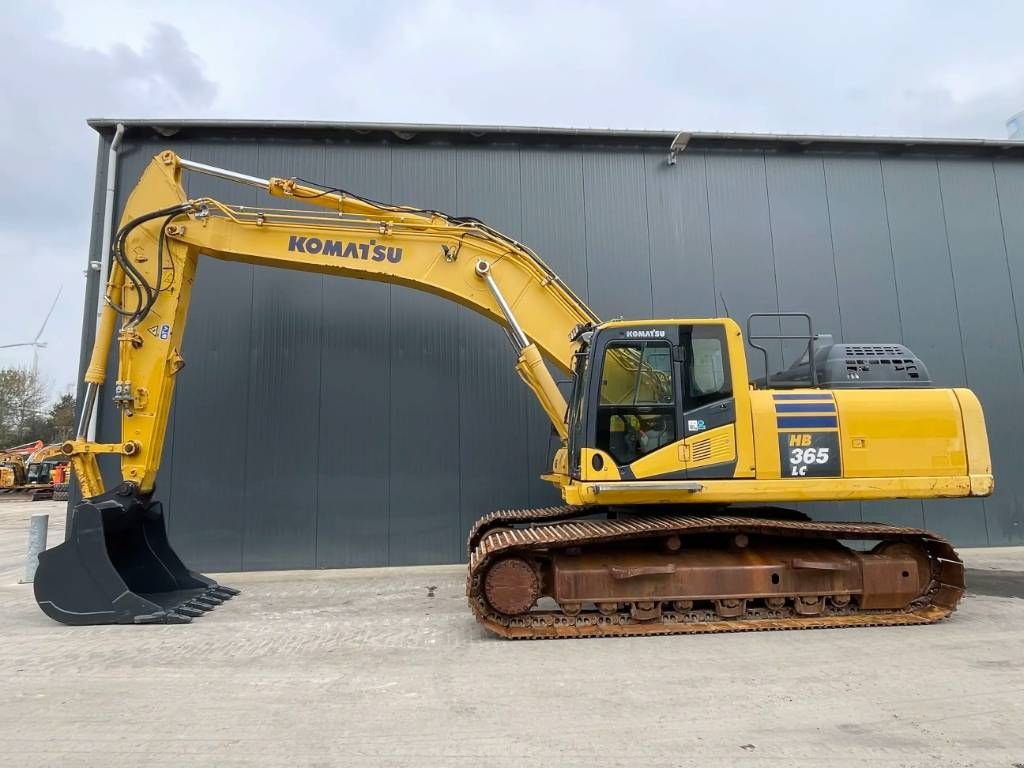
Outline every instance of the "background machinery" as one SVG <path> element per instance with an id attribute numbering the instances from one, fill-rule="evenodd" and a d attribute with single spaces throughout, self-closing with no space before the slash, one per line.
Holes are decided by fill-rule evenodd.
<path id="1" fill-rule="evenodd" d="M 59 463 L 52 467 L 50 475 L 52 486 L 52 499 L 55 501 L 67 501 L 69 497 L 70 473 L 71 470 L 69 462 Z"/>
<path id="2" fill-rule="evenodd" d="M 467 597 L 478 622 L 504 638 L 539 638 L 931 623 L 953 612 L 964 590 L 963 567 L 950 545 L 927 531 L 869 523 L 816 522 L 780 504 L 833 500 L 986 496 L 994 482 L 981 406 L 972 392 L 933 387 L 924 364 L 899 344 L 835 344 L 812 330 L 784 337 L 779 314 L 764 315 L 780 332 L 750 338 L 757 350 L 798 340 L 807 351 L 791 368 L 751 384 L 741 329 L 729 317 L 602 322 L 531 250 L 476 220 L 378 202 L 293 179 L 262 179 L 189 161 L 165 151 L 153 159 L 130 196 L 113 247 L 104 309 L 90 363 L 78 436 L 63 445 L 84 493 L 71 515 L 66 543 L 42 554 L 35 584 L 37 601 L 48 615 L 67 624 L 186 622 L 236 593 L 186 568 L 168 544 L 160 502 L 152 500 L 174 382 L 184 364 L 181 347 L 198 256 L 394 283 L 433 293 L 479 312 L 504 327 L 516 353 L 516 367 L 562 439 L 546 479 L 560 489 L 563 507 L 495 512 L 480 518 L 469 535 Z M 184 171 L 210 174 L 327 211 L 258 209 L 186 197 L 180 180 Z M 115 336 L 119 367 L 111 396 L 121 415 L 121 442 L 93 443 L 85 438 Z M 119 456 L 122 482 L 112 489 L 104 485 L 97 458 Z M 574 381 L 567 403 L 544 358 Z"/>
<path id="3" fill-rule="evenodd" d="M 0 493 L 17 494 L 30 494 L 33 501 L 54 498 L 58 500 L 67 500 L 68 469 L 69 461 L 62 451 L 62 444 L 58 443 L 43 446 L 42 441 L 37 441 L 0 452 Z"/>
<path id="4" fill-rule="evenodd" d="M 24 485 L 26 476 L 24 460 L 21 454 L 11 451 L 0 452 L 0 493 L 9 492 Z"/>
<path id="5" fill-rule="evenodd" d="M 40 449 L 43 445 L 42 441 L 38 440 L 34 442 L 0 450 L 0 493 L 12 493 L 19 492 L 24 488 L 27 481 L 27 459 L 34 452 Z"/>
<path id="6" fill-rule="evenodd" d="M 29 455 L 26 464 L 26 489 L 31 492 L 33 500 L 52 498 L 56 500 L 66 500 L 66 471 L 69 459 L 62 453 L 62 443 L 53 443 L 40 448 Z M 63 498 L 58 498 L 58 494 L 62 494 Z"/>

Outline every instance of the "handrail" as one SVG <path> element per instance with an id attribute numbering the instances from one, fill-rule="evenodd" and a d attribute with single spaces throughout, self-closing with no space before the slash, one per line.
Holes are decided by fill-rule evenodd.
<path id="1" fill-rule="evenodd" d="M 778 340 L 780 341 L 795 340 L 805 340 L 809 364 L 809 385 L 813 387 L 817 380 L 815 365 L 813 321 L 809 313 L 795 312 L 761 312 L 749 314 L 746 323 L 746 338 L 751 347 L 763 352 L 765 367 L 765 388 L 771 388 L 771 377 L 767 349 L 755 342 L 759 341 Z M 807 320 L 808 335 L 787 335 L 781 333 L 781 320 L 788 317 L 799 317 Z M 754 334 L 752 328 L 752 321 L 756 318 L 777 318 L 780 322 L 780 334 Z"/>

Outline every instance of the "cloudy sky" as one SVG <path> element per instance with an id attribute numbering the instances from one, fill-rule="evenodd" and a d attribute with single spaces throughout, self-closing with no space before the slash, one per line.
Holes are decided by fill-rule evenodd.
<path id="1" fill-rule="evenodd" d="M 96 134 L 84 124 L 88 117 L 207 117 L 506 124 L 645 129 L 942 136 L 1006 137 L 1005 119 L 1024 107 L 1024 4 L 992 2 L 765 3 L 761 11 L 751 2 L 628 3 L 492 2 L 278 2 L 274 0 L 205 3 L 109 2 L 0 2 L 0 284 L 0 345 L 32 339 L 58 286 L 65 293 L 44 334 L 40 365 L 55 392 L 71 387 L 76 375 L 96 154 Z M 0 364 L 31 363 L 31 350 L 0 350 Z"/>

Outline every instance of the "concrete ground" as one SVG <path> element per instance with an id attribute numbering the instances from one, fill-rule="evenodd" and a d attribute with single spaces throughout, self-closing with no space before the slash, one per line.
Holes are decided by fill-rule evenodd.
<path id="1" fill-rule="evenodd" d="M 1024 549 L 965 550 L 973 592 L 952 619 L 936 626 L 609 640 L 510 642 L 493 639 L 476 626 L 465 604 L 462 566 L 366 570 L 231 574 L 219 580 L 244 589 L 243 595 L 187 626 L 69 628 L 50 621 L 37 609 L 29 586 L 19 584 L 29 513 L 51 511 L 51 545 L 62 539 L 63 503 L 0 501 L 0 766 L 417 766 L 708 766 L 755 765 L 1024 766 Z"/>

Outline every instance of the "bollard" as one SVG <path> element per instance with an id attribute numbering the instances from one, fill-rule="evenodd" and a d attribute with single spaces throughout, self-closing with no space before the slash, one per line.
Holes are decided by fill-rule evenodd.
<path id="1" fill-rule="evenodd" d="M 33 583 L 38 565 L 38 555 L 46 549 L 49 514 L 45 513 L 39 513 L 31 515 L 29 536 L 26 557 L 24 576 L 21 583 Z"/>

